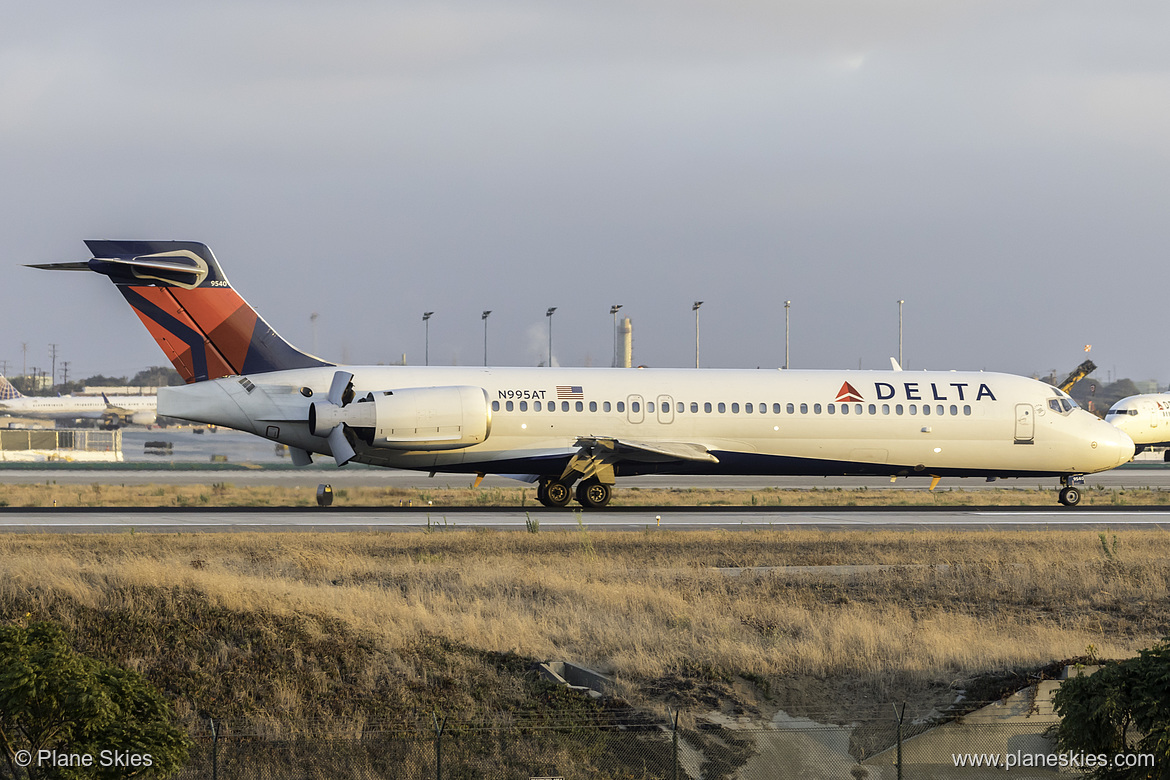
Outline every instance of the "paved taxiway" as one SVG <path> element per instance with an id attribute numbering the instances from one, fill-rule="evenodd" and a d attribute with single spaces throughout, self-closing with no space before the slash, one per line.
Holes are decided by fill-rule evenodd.
<path id="1" fill-rule="evenodd" d="M 591 531 L 664 529 L 673 530 L 717 529 L 736 530 L 800 528 L 833 529 L 952 529 L 956 530 L 1121 528 L 1125 526 L 1170 528 L 1170 509 L 1162 507 L 1102 508 L 867 508 L 807 509 L 803 508 L 625 508 L 579 513 L 571 510 L 454 508 L 420 509 L 109 509 L 0 509 L 0 532 L 110 532 L 134 530 L 144 532 L 321 531 L 408 531 L 479 528 L 524 531 L 529 520 L 539 521 L 540 530 L 577 530 L 582 523 Z"/>

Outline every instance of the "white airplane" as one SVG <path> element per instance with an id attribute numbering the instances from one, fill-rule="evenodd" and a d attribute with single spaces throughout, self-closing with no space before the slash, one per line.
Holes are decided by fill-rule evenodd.
<path id="1" fill-rule="evenodd" d="M 232 288 L 208 247 L 198 242 L 86 241 L 92 260 L 32 267 L 99 272 L 111 278 L 189 385 L 159 389 L 159 414 L 246 431 L 290 446 L 295 464 L 308 465 L 313 454 L 331 455 L 338 465 L 354 462 L 422 471 L 509 475 L 538 483 L 538 499 L 547 506 L 564 506 L 574 497 L 586 507 L 606 506 L 617 477 L 647 474 L 870 475 L 932 477 L 932 487 L 943 477 L 1058 477 L 1062 504 L 1077 505 L 1084 474 L 1115 468 L 1133 458 L 1134 444 L 1125 433 L 1084 411 L 1062 391 L 1036 380 L 999 373 L 936 371 L 877 371 L 339 366 L 304 353 L 283 340 Z"/>
<path id="2" fill-rule="evenodd" d="M 58 420 L 91 419 L 101 420 L 104 427 L 115 428 L 128 424 L 150 425 L 156 422 L 156 398 L 152 396 L 90 396 L 70 395 L 46 397 L 25 396 L 0 375 L 0 413 L 20 417 Z"/>
<path id="3" fill-rule="evenodd" d="M 1129 396 L 1119 400 L 1107 412 L 1105 419 L 1130 436 L 1137 446 L 1138 452 L 1153 446 L 1170 446 L 1170 393 L 1154 393 Z M 1170 450 L 1165 458 L 1170 461 Z"/>

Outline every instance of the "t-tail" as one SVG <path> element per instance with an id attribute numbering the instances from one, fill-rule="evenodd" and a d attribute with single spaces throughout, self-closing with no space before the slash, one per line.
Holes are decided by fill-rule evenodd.
<path id="1" fill-rule="evenodd" d="M 86 262 L 38 264 L 29 267 L 56 270 L 89 270 L 109 276 L 185 381 L 189 383 L 233 375 L 333 365 L 299 350 L 280 337 L 231 286 L 208 247 L 200 242 L 91 240 L 85 242 L 94 257 Z"/>

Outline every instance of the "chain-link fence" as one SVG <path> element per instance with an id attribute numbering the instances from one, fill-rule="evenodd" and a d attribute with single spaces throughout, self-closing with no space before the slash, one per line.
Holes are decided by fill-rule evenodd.
<path id="1" fill-rule="evenodd" d="M 935 726 L 919 724 L 899 729 L 897 720 L 869 721 L 842 726 L 754 724 L 693 719 L 692 726 L 679 726 L 676 717 L 654 721 L 573 724 L 452 724 L 435 719 L 431 725 L 373 730 L 347 736 L 316 735 L 282 739 L 233 734 L 221 727 L 195 736 L 189 764 L 177 777 L 218 780 L 375 779 L 461 780 L 473 778 L 520 780 L 535 778 L 651 780 L 760 780 L 775 778 L 847 778 L 882 780 L 897 778 L 999 778 L 1016 776 L 1005 768 L 1017 768 L 1031 778 L 1062 777 L 1054 741 L 1049 735 L 1055 722 L 1048 717 L 1007 722 L 966 722 L 962 719 Z"/>

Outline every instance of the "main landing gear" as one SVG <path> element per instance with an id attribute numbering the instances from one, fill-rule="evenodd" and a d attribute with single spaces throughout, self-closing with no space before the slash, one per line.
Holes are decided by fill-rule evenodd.
<path id="1" fill-rule="evenodd" d="M 537 497 L 541 504 L 547 507 L 565 507 L 575 495 L 576 500 L 586 508 L 594 509 L 606 507 L 612 497 L 612 485 L 603 483 L 594 477 L 580 482 L 574 490 L 570 481 L 551 479 L 540 480 L 537 489 Z"/>
<path id="2" fill-rule="evenodd" d="M 1070 475 L 1072 476 L 1061 477 L 1061 483 L 1063 487 L 1059 490 L 1058 499 L 1062 505 L 1070 507 L 1075 506 L 1080 503 L 1081 497 L 1081 486 L 1084 482 L 1084 477 L 1081 475 Z"/>

